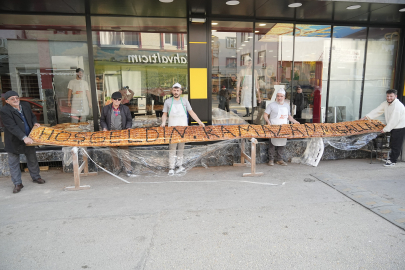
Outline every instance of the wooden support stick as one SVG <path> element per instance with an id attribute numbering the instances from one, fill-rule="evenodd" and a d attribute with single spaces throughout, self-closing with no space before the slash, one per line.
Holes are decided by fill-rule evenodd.
<path id="1" fill-rule="evenodd" d="M 76 190 L 89 189 L 90 187 L 89 185 L 81 186 L 80 183 L 80 179 L 81 171 L 88 166 L 84 166 L 87 165 L 88 165 L 88 163 L 84 163 L 79 167 L 78 153 L 78 149 L 77 147 L 73 147 L 72 152 L 73 165 L 74 181 L 74 186 L 65 187 L 65 190 L 72 191 L 72 190 Z"/>

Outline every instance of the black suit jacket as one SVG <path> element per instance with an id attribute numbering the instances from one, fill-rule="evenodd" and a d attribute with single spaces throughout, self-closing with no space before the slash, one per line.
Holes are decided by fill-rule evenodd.
<path id="1" fill-rule="evenodd" d="M 105 128 L 108 130 L 112 129 L 111 128 L 111 118 L 112 102 L 110 105 L 104 106 L 101 113 L 100 124 L 103 129 Z M 122 129 L 127 129 L 132 127 L 132 119 L 130 111 L 128 107 L 124 105 L 120 104 L 119 108 L 122 122 Z"/>
<path id="2" fill-rule="evenodd" d="M 17 154 L 21 154 L 25 153 L 25 147 L 27 147 L 23 140 L 26 135 L 24 122 L 17 110 L 7 103 L 0 111 L 1 119 L 3 123 L 4 127 L 5 145 L 5 151 Z M 21 101 L 20 103 L 25 117 L 29 126 L 31 130 L 37 121 L 36 117 L 33 113 L 30 106 L 28 102 Z"/>

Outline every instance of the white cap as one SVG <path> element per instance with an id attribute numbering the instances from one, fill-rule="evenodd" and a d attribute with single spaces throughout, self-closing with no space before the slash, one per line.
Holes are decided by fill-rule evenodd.
<path id="1" fill-rule="evenodd" d="M 174 88 L 181 88 L 181 84 L 177 83 L 176 83 L 171 87 Z"/>
<path id="2" fill-rule="evenodd" d="M 283 94 L 285 97 L 286 93 L 285 91 L 284 88 L 280 88 L 277 92 L 278 95 L 280 93 Z"/>

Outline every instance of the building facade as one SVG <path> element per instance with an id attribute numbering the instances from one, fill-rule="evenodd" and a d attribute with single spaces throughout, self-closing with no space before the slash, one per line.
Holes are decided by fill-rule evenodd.
<path id="1" fill-rule="evenodd" d="M 101 0 L 52 1 L 42 0 L 0 4 L 0 87 L 2 95 L 10 89 L 18 92 L 22 100 L 29 102 L 39 122 L 48 125 L 85 120 L 94 122 L 94 130 L 100 130 L 98 120 L 101 108 L 110 102 L 111 93 L 122 90 L 130 97 L 125 102 L 135 118 L 155 119 L 160 117 L 164 100 L 170 97 L 170 88 L 177 81 L 183 86 L 183 95 L 189 99 L 194 110 L 205 123 L 212 124 L 212 110 L 219 108 L 227 110 L 223 102 L 225 96 L 230 111 L 252 123 L 263 124 L 263 112 L 266 105 L 273 100 L 278 89 L 284 88 L 292 104 L 297 86 L 301 87 L 305 96 L 301 117 L 301 122 L 339 122 L 359 119 L 385 99 L 385 91 L 390 88 L 399 89 L 399 100 L 404 101 L 404 54 L 405 2 L 400 0 L 384 1 L 308 1 L 256 0 L 252 1 L 166 0 L 113 1 Z M 69 97 L 70 82 L 76 80 L 76 71 L 80 67 L 83 71 L 84 91 L 89 91 L 90 99 L 83 95 L 74 106 Z M 291 105 L 294 115 L 298 109 Z M 241 99 L 237 102 L 237 90 Z"/>

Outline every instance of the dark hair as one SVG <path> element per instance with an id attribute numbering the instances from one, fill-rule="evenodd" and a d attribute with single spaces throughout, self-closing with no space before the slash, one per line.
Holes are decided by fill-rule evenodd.
<path id="1" fill-rule="evenodd" d="M 301 87 L 302 86 L 298 85 L 297 84 L 296 89 L 301 88 Z"/>
<path id="2" fill-rule="evenodd" d="M 390 89 L 386 91 L 386 94 L 392 94 L 397 95 L 397 92 L 399 92 L 395 89 Z"/>
<path id="3" fill-rule="evenodd" d="M 80 71 L 84 72 L 85 71 L 81 68 L 77 68 L 76 71 L 76 73 L 79 73 Z"/>

